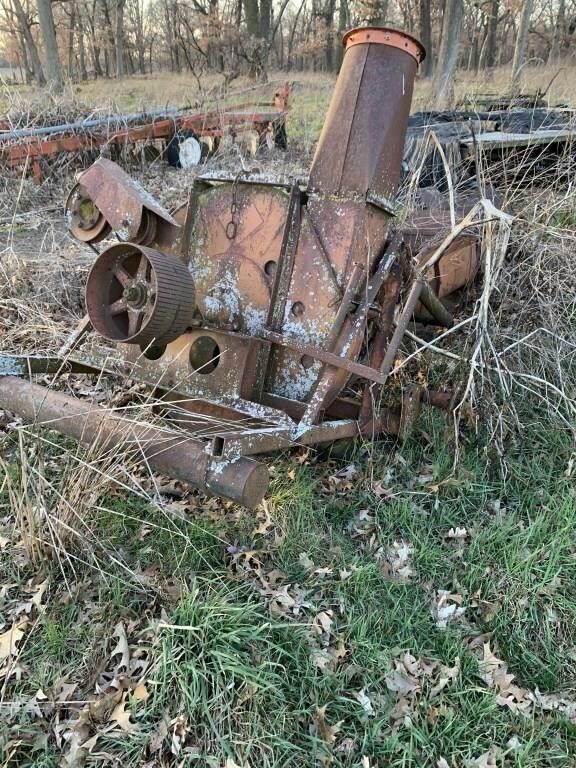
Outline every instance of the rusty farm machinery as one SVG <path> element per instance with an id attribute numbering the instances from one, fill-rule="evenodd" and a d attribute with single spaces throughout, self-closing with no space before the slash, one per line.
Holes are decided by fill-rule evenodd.
<path id="1" fill-rule="evenodd" d="M 480 243 L 468 229 L 447 237 L 437 221 L 394 219 L 403 152 L 416 68 L 426 54 L 417 39 L 392 29 L 368 27 L 349 31 L 344 37 L 345 57 L 306 183 L 256 172 L 229 173 L 206 170 L 195 178 L 187 204 L 171 215 L 111 160 L 100 159 L 81 175 L 66 204 L 69 229 L 80 241 L 93 245 L 114 231 L 119 241 L 97 254 L 86 283 L 86 318 L 57 358 L 2 357 L 0 406 L 28 420 L 90 443 L 99 439 L 109 444 L 135 444 L 150 467 L 252 508 L 264 497 L 268 483 L 267 464 L 253 457 L 295 445 L 315 445 L 347 438 L 406 433 L 424 404 L 450 409 L 453 394 L 428 389 L 417 381 L 395 383 L 391 373 L 401 343 L 415 312 L 435 325 L 451 326 L 452 319 L 442 298 L 471 283 L 479 267 Z M 107 373 L 146 384 L 168 419 L 144 424 L 30 381 L 28 373 L 61 371 Z"/>
<path id="2" fill-rule="evenodd" d="M 41 183 L 52 163 L 63 157 L 83 159 L 105 151 L 111 158 L 120 158 L 125 151 L 138 152 L 147 159 L 155 159 L 162 154 L 173 167 L 188 168 L 199 164 L 204 157 L 215 151 L 221 138 L 228 134 L 233 138 L 248 130 L 257 134 L 259 144 L 272 143 L 282 149 L 286 148 L 285 120 L 288 112 L 292 85 L 288 81 L 276 90 L 270 105 L 241 103 L 219 109 L 172 110 L 84 119 L 73 123 L 32 127 L 13 130 L 7 123 L 0 122 L 0 165 L 19 174 L 31 173 L 37 185 Z"/>

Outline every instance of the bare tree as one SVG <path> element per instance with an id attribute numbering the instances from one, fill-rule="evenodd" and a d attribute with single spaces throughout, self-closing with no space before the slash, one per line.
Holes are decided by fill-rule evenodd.
<path id="1" fill-rule="evenodd" d="M 454 76 L 458 58 L 460 37 L 461 33 L 463 16 L 463 0 L 446 0 L 444 11 L 440 47 L 433 80 L 430 100 L 433 105 L 441 108 L 445 108 L 451 105 L 454 95 Z"/>
<path id="2" fill-rule="evenodd" d="M 115 5 L 115 45 L 116 67 L 116 77 L 121 78 L 124 76 L 124 9 L 126 0 L 116 0 Z"/>
<path id="3" fill-rule="evenodd" d="M 432 74 L 433 66 L 432 43 L 431 10 L 430 6 L 431 4 L 430 0 L 420 0 L 419 5 L 420 12 L 419 21 L 419 29 L 420 39 L 426 51 L 426 57 L 420 67 L 420 72 L 422 76 L 426 77 Z"/>
<path id="4" fill-rule="evenodd" d="M 45 77 L 41 61 L 35 39 L 32 33 L 32 21 L 29 15 L 23 7 L 21 0 L 13 0 L 13 10 L 16 17 L 23 43 L 23 49 L 30 61 L 36 83 L 41 86 L 45 84 Z M 6 13 L 8 6 L 3 2 L 3 7 Z"/>
<path id="5" fill-rule="evenodd" d="M 533 0 L 524 0 L 520 20 L 514 51 L 512 71 L 511 90 L 513 95 L 519 94 L 520 86 L 521 71 L 523 66 L 530 21 L 533 4 Z"/>
<path id="6" fill-rule="evenodd" d="M 63 81 L 55 28 L 51 4 L 51 0 L 36 0 L 41 33 L 43 43 L 46 67 L 46 72 L 48 84 L 57 92 L 63 91 Z"/>

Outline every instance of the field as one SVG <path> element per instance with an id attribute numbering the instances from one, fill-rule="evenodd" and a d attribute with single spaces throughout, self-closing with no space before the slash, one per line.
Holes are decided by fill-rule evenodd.
<path id="1" fill-rule="evenodd" d="M 429 350 L 416 356 L 419 374 L 428 381 L 470 385 L 470 408 L 459 421 L 428 411 L 407 439 L 369 441 L 330 452 L 299 449 L 270 457 L 271 493 L 252 514 L 138 467 L 129 455 L 114 455 L 103 447 L 85 450 L 50 430 L 25 425 L 0 411 L 0 765 L 36 768 L 96 766 L 206 768 L 304 768 L 311 766 L 375 768 L 568 768 L 576 765 L 576 406 L 574 250 L 576 235 L 572 181 L 519 177 L 505 187 L 502 205 L 513 214 L 507 249 L 496 225 L 485 233 L 493 261 L 470 307 L 482 320 L 450 337 L 442 355 Z M 2 180 L 0 349 L 55 351 L 82 314 L 82 286 L 93 255 L 70 240 L 61 221 L 60 207 L 73 178 L 62 176 L 36 189 L 29 180 Z M 271 153 L 243 160 L 259 166 L 305 173 L 334 83 L 324 76 L 297 74 L 287 156 Z M 143 104 L 199 102 L 207 98 L 188 77 L 160 77 L 70 88 L 67 103 L 81 100 L 106 110 L 136 110 Z M 140 395 L 134 382 L 63 374 L 56 386 L 77 396 L 124 407 Z M 141 181 L 169 207 L 185 200 L 193 172 L 180 172 L 159 163 L 136 171 Z M 2 92 L 3 104 L 37 109 L 38 96 L 24 90 Z M 568 70 L 553 82 L 550 99 L 576 102 Z M 555 70 L 531 69 L 527 90 L 545 87 Z M 493 90 L 503 72 L 474 83 L 477 93 Z M 417 85 L 414 110 L 426 103 L 427 82 Z M 460 96 L 471 91 L 469 79 L 457 84 Z M 223 160 L 236 168 L 237 152 Z M 485 295 L 486 314 L 475 308 Z M 259 91 L 267 101 L 273 85 Z"/>

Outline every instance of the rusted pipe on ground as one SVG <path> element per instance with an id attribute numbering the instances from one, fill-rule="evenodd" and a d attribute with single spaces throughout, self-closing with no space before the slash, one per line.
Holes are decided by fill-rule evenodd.
<path id="1" fill-rule="evenodd" d="M 101 443 L 103 448 L 124 447 L 156 471 L 168 474 L 211 494 L 224 496 L 246 507 L 255 507 L 262 499 L 268 487 L 268 471 L 265 465 L 246 457 L 241 457 L 232 462 L 217 461 L 209 456 L 205 444 L 184 434 L 134 422 L 108 413 L 104 409 L 12 376 L 0 377 L 0 406 L 29 422 L 60 432 L 85 444 Z"/>

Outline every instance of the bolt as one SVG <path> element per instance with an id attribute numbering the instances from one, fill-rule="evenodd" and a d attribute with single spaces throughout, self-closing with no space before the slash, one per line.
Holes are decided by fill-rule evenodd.
<path id="1" fill-rule="evenodd" d="M 124 290 L 123 294 L 124 298 L 128 301 L 136 301 L 139 296 L 139 289 L 135 286 L 130 286 Z"/>

